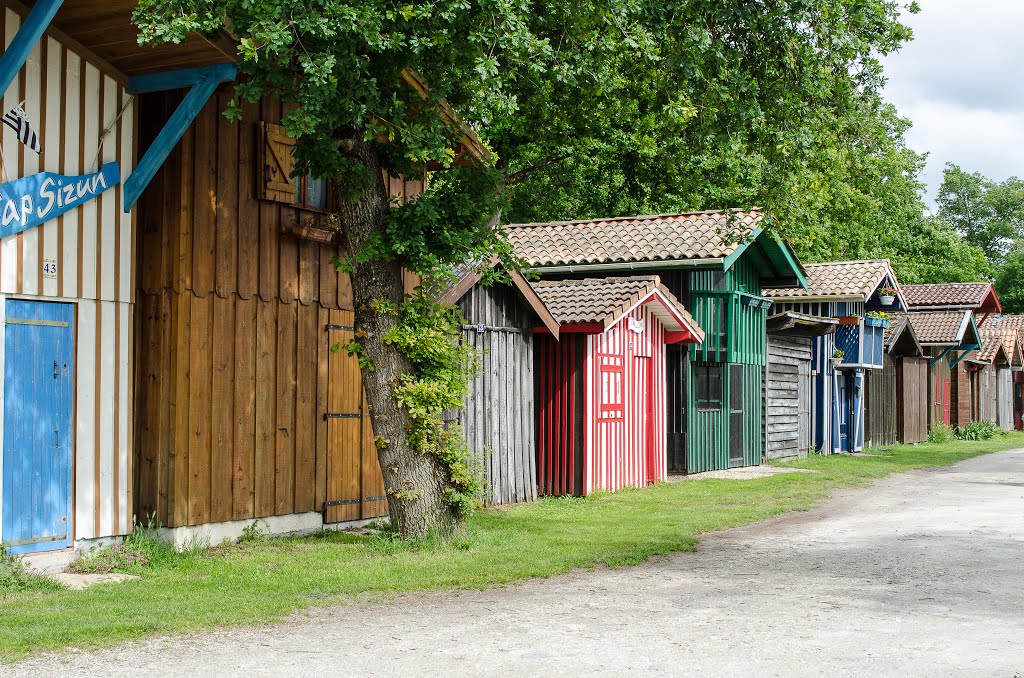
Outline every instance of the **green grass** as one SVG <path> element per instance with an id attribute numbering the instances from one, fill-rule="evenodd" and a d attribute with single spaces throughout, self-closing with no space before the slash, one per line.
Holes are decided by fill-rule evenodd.
<path id="1" fill-rule="evenodd" d="M 1024 447 L 1024 434 L 1012 433 L 988 441 L 903 446 L 870 450 L 878 457 L 815 457 L 790 464 L 818 473 L 792 473 L 752 480 L 697 479 L 582 499 L 560 498 L 479 513 L 470 520 L 467 535 L 448 544 L 403 544 L 388 539 L 330 532 L 302 538 L 251 539 L 236 546 L 177 554 L 136 538 L 135 545 L 146 552 L 149 565 L 127 569 L 141 575 L 139 580 L 78 591 L 60 590 L 0 591 L 0 658 L 12 660 L 37 651 L 104 645 L 148 635 L 269 622 L 306 607 L 382 597 L 408 591 L 488 587 L 602 564 L 614 567 L 640 564 L 651 556 L 696 548 L 701 532 L 747 524 L 782 512 L 806 509 L 834 489 L 867 484 L 891 473 L 952 463 L 997 450 Z"/>

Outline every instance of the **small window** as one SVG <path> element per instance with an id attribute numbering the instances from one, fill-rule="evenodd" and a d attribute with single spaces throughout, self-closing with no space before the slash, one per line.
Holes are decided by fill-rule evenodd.
<path id="1" fill-rule="evenodd" d="M 296 188 L 294 204 L 299 207 L 303 208 L 319 210 L 327 210 L 329 205 L 329 194 L 327 181 L 323 179 L 315 179 L 308 175 L 299 179 L 296 183 Z"/>
<path id="2" fill-rule="evenodd" d="M 720 411 L 723 407 L 723 385 L 722 366 L 718 364 L 711 364 L 693 363 L 696 394 L 696 407 L 698 411 Z"/>

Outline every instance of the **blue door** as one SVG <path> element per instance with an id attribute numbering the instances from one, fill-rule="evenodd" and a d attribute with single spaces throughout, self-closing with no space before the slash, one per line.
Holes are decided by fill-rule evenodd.
<path id="1" fill-rule="evenodd" d="M 8 545 L 11 553 L 18 554 L 55 550 L 70 546 L 73 536 L 71 506 L 72 484 L 74 349 L 74 307 L 69 304 L 15 300 L 8 300 L 5 307 L 6 319 L 4 346 L 4 405 L 1 540 Z"/>

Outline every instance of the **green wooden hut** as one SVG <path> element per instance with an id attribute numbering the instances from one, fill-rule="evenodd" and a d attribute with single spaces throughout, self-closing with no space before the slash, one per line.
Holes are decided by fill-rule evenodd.
<path id="1" fill-rule="evenodd" d="M 559 279 L 592 277 L 596 274 L 655 274 L 685 305 L 707 335 L 701 346 L 668 346 L 666 414 L 669 471 L 693 473 L 761 463 L 762 455 L 763 418 L 762 393 L 767 351 L 766 320 L 770 301 L 761 295 L 765 287 L 806 287 L 804 272 L 789 246 L 762 230 L 760 212 L 736 210 L 508 225 L 508 235 L 517 252 L 541 278 Z"/>

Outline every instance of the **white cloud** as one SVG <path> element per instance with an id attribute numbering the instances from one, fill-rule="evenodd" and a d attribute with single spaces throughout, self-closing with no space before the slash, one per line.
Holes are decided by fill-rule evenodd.
<path id="1" fill-rule="evenodd" d="M 970 171 L 976 171 L 995 179 L 1024 175 L 1024 97 L 1020 73 L 1021 26 L 1024 22 L 1024 3 L 1008 0 L 920 0 L 922 13 L 904 18 L 915 31 L 915 40 L 886 59 L 885 66 L 889 81 L 885 94 L 914 125 L 908 136 L 910 147 L 930 154 L 925 177 L 929 198 L 933 199 L 941 181 L 942 170 L 946 162 L 953 162 Z"/>

